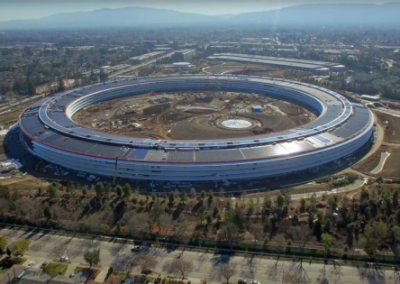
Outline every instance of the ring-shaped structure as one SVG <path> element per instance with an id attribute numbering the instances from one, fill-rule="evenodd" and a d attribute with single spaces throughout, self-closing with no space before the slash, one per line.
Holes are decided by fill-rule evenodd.
<path id="1" fill-rule="evenodd" d="M 218 181 L 256 179 L 276 176 L 316 169 L 322 165 L 350 155 L 372 139 L 374 118 L 370 110 L 358 102 L 351 102 L 338 93 L 321 87 L 299 82 L 266 77 L 226 75 L 196 75 L 170 75 L 138 78 L 128 77 L 109 82 L 82 87 L 47 97 L 33 104 L 21 114 L 18 125 L 23 145 L 33 154 L 51 163 L 73 170 L 101 176 L 113 177 L 115 172 L 118 177 L 138 180 L 187 181 Z M 146 137 L 129 137 L 89 129 L 71 120 L 74 114 L 90 105 L 108 100 L 152 92 L 179 92 L 182 91 L 229 91 L 253 93 L 296 103 L 313 111 L 319 116 L 316 120 L 300 127 L 276 133 L 221 139 L 173 140 L 159 140 Z"/>

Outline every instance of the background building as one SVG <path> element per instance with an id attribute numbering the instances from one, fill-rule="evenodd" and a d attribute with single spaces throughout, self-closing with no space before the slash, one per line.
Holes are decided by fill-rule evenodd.
<path id="1" fill-rule="evenodd" d="M 163 54 L 166 51 L 155 51 L 153 52 L 152 52 L 140 55 L 140 56 L 133 57 L 127 60 L 131 64 L 136 64 L 148 61 L 149 60 L 153 59 Z"/>
<path id="2" fill-rule="evenodd" d="M 196 50 L 194 49 L 182 49 L 184 50 L 180 50 L 173 52 L 175 53 L 171 55 L 171 59 L 174 60 L 182 60 L 184 61 L 189 60 L 196 54 Z"/>
<path id="3" fill-rule="evenodd" d="M 316 75 L 329 75 L 330 72 L 342 72 L 346 70 L 345 66 L 338 63 L 330 62 L 319 61 L 298 59 L 294 58 L 273 57 L 267 56 L 260 56 L 243 54 L 229 53 L 220 53 L 208 57 L 209 59 L 229 62 L 248 63 L 261 65 L 265 65 L 282 69 L 290 69 L 309 72 Z"/>

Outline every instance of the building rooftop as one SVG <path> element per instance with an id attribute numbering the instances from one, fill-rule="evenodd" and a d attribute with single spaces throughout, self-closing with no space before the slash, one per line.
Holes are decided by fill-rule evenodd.
<path id="1" fill-rule="evenodd" d="M 29 275 L 24 275 L 18 282 L 18 283 L 23 284 L 40 283 L 44 283 L 42 284 L 48 283 L 51 278 L 49 275 L 45 274 L 41 275 L 35 274 L 27 274 Z"/>
<path id="2" fill-rule="evenodd" d="M 122 277 L 120 276 L 113 275 L 109 275 L 105 282 L 105 284 L 118 284 L 122 282 Z"/>
<path id="3" fill-rule="evenodd" d="M 68 284 L 72 284 L 79 283 L 80 281 L 80 279 L 76 278 L 70 278 L 63 275 L 57 275 L 57 276 L 51 279 L 51 283 Z"/>
<path id="4" fill-rule="evenodd" d="M 265 61 L 273 63 L 273 62 L 277 62 L 280 64 L 292 65 L 301 66 L 305 64 L 304 66 L 311 65 L 309 66 L 322 67 L 330 67 L 340 65 L 339 63 L 331 62 L 320 61 L 300 59 L 294 58 L 274 57 L 268 56 L 258 56 L 245 54 L 229 53 L 222 53 L 218 54 L 215 54 L 212 56 L 217 57 L 244 58 L 243 59 L 255 61 L 255 62 L 260 61 L 260 62 Z"/>

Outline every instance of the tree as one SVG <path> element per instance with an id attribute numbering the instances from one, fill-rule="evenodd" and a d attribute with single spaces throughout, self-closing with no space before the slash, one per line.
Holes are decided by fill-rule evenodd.
<path id="1" fill-rule="evenodd" d="M 286 206 L 290 206 L 291 200 L 291 195 L 287 194 L 286 194 L 284 198 L 285 200 L 285 204 Z"/>
<path id="2" fill-rule="evenodd" d="M 297 242 L 299 247 L 303 249 L 304 249 L 308 241 L 309 242 L 311 239 L 311 231 L 308 225 L 304 224 L 300 224 L 302 225 L 294 227 L 290 230 L 291 234 L 291 239 L 292 237 L 293 241 Z"/>
<path id="3" fill-rule="evenodd" d="M 180 196 L 179 194 L 181 202 L 185 202 L 187 200 L 187 196 L 185 190 L 183 190 L 180 192 Z"/>
<path id="4" fill-rule="evenodd" d="M 10 247 L 7 247 L 6 252 L 8 258 L 10 258 L 12 253 L 11 252 Z"/>
<path id="5" fill-rule="evenodd" d="M 192 187 L 190 190 L 190 197 L 194 198 L 195 196 L 196 198 L 197 191 L 196 193 L 196 189 Z"/>
<path id="6" fill-rule="evenodd" d="M 235 223 L 231 222 L 225 222 L 221 227 L 219 231 L 219 238 L 228 242 L 231 248 L 240 241 L 240 230 L 238 226 Z"/>
<path id="7" fill-rule="evenodd" d="M 129 219 L 126 231 L 132 236 L 136 237 L 143 238 L 145 234 L 149 231 L 148 226 L 148 222 L 149 218 L 147 213 L 137 213 L 139 214 L 135 214 Z"/>
<path id="8" fill-rule="evenodd" d="M 282 209 L 283 205 L 284 205 L 285 199 L 283 196 L 284 195 L 279 195 L 275 201 L 278 208 L 281 209 Z"/>
<path id="9" fill-rule="evenodd" d="M 9 91 L 5 93 L 6 98 L 9 104 L 10 104 L 11 100 L 15 98 L 16 95 L 14 91 Z"/>
<path id="10" fill-rule="evenodd" d="M 3 238 L 5 237 L 0 237 L 0 258 L 6 251 L 7 243 L 7 239 Z"/>
<path id="11" fill-rule="evenodd" d="M 16 257 L 22 257 L 25 253 L 25 252 L 29 250 L 29 246 L 31 242 L 30 240 L 23 240 L 13 244 L 10 248 L 10 250 L 13 256 Z"/>
<path id="12" fill-rule="evenodd" d="M 193 230 L 191 226 L 188 226 L 188 224 L 185 220 L 183 216 L 181 215 L 180 217 L 172 222 L 172 230 L 174 238 L 179 242 L 184 242 L 188 243 L 193 233 Z"/>
<path id="13" fill-rule="evenodd" d="M 109 275 L 113 275 L 112 274 L 114 271 L 113 267 L 110 267 L 108 270 L 106 278 L 108 278 Z"/>
<path id="14" fill-rule="evenodd" d="M 102 82 L 106 82 L 108 79 L 108 74 L 102 70 L 100 70 L 100 81 Z"/>
<path id="15" fill-rule="evenodd" d="M 123 193 L 126 198 L 128 198 L 130 195 L 132 191 L 130 185 L 127 183 L 125 183 L 122 188 Z"/>
<path id="16" fill-rule="evenodd" d="M 306 209 L 306 201 L 303 197 L 300 201 L 301 202 L 300 211 L 302 213 L 304 213 Z"/>
<path id="17" fill-rule="evenodd" d="M 53 184 L 51 185 L 49 185 L 47 189 L 47 192 L 50 199 L 53 199 L 58 197 L 58 191 L 56 186 L 53 186 Z"/>
<path id="18" fill-rule="evenodd" d="M 61 76 L 60 78 L 59 76 L 58 85 L 58 92 L 61 92 L 65 90 L 65 86 L 64 81 Z"/>
<path id="19" fill-rule="evenodd" d="M 122 189 L 120 185 L 117 185 L 115 190 L 116 190 L 117 195 L 120 199 L 123 193 Z"/>
<path id="20" fill-rule="evenodd" d="M 368 223 L 366 227 L 365 228 L 364 233 L 361 239 L 360 240 L 360 245 L 363 246 L 366 251 L 369 255 L 373 255 L 374 254 L 376 249 L 380 247 L 383 244 L 387 237 L 388 233 L 388 226 L 384 223 L 380 221 L 373 221 L 369 223 Z"/>
<path id="21" fill-rule="evenodd" d="M 142 271 L 142 273 L 146 275 L 150 273 L 152 269 L 156 266 L 158 262 L 156 258 L 153 254 L 147 253 L 143 254 L 141 254 L 136 257 L 132 262 L 133 265 L 136 265 L 141 267 Z"/>
<path id="22" fill-rule="evenodd" d="M 254 223 L 250 225 L 248 229 L 249 233 L 253 236 L 254 240 L 254 244 L 255 243 L 258 241 L 263 241 L 264 235 L 264 227 L 262 224 L 258 223 Z"/>
<path id="23" fill-rule="evenodd" d="M 96 193 L 96 197 L 97 197 L 99 201 L 103 195 L 105 191 L 104 188 L 104 184 L 101 181 L 97 182 L 97 183 L 94 188 Z"/>
<path id="24" fill-rule="evenodd" d="M 321 238 L 324 245 L 325 251 L 325 255 L 328 255 L 331 248 L 333 244 L 334 239 L 332 235 L 325 233 L 321 235 Z"/>
<path id="25" fill-rule="evenodd" d="M 36 93 L 36 89 L 31 79 L 28 76 L 27 81 L 27 86 L 28 94 L 31 95 L 35 95 Z"/>
<path id="26" fill-rule="evenodd" d="M 213 201 L 214 197 L 213 193 L 214 192 L 210 191 L 208 197 L 208 201 L 207 202 L 209 207 L 210 207 Z"/>
<path id="27" fill-rule="evenodd" d="M 284 235 L 282 234 L 277 234 L 273 239 L 273 240 L 276 244 L 278 248 L 278 255 L 283 252 L 285 251 L 285 244 L 286 240 Z"/>
<path id="28" fill-rule="evenodd" d="M 178 259 L 176 259 L 171 262 L 170 269 L 173 274 L 176 274 L 181 276 L 183 281 L 185 277 L 186 276 L 193 271 L 194 267 L 193 263 L 194 262 L 185 260 L 182 258 Z"/>
<path id="29" fill-rule="evenodd" d="M 236 264 L 232 262 L 227 262 L 229 263 L 224 263 L 219 265 L 216 267 L 216 271 L 219 277 L 224 277 L 222 278 L 226 279 L 226 283 L 229 284 L 229 280 L 237 273 L 237 266 Z"/>
<path id="30" fill-rule="evenodd" d="M 293 262 L 291 266 L 289 267 L 288 271 L 285 271 L 283 276 L 282 283 L 293 284 L 306 284 L 310 283 L 310 279 L 307 274 L 302 264 L 302 260 L 294 262 Z"/>
<path id="31" fill-rule="evenodd" d="M 89 250 L 84 253 L 84 259 L 88 264 L 89 262 L 90 267 L 91 267 L 100 263 L 100 249 L 96 250 L 96 249 L 92 250 Z"/>
<path id="32" fill-rule="evenodd" d="M 170 206 L 171 205 L 172 206 L 174 202 L 175 198 L 175 194 L 172 192 L 170 192 L 168 196 Z"/>

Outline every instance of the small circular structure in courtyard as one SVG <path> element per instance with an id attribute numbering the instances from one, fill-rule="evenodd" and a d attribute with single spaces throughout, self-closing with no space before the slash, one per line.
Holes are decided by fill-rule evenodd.
<path id="1" fill-rule="evenodd" d="M 226 128 L 231 129 L 239 129 L 237 130 L 247 129 L 253 126 L 253 122 L 252 124 L 250 121 L 242 119 L 229 119 L 221 122 L 221 125 Z"/>

